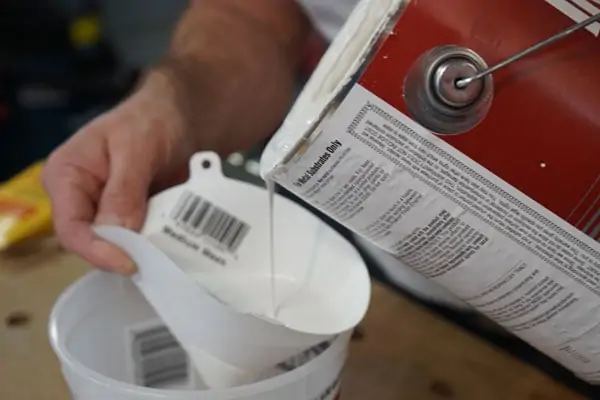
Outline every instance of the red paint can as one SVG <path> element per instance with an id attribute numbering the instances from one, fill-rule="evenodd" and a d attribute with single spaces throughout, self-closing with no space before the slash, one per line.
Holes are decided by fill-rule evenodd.
<path id="1" fill-rule="evenodd" d="M 494 1 L 468 0 L 363 0 L 322 61 L 282 127 L 266 149 L 262 160 L 263 176 L 273 180 L 455 294 L 509 330 L 558 361 L 589 382 L 600 383 L 600 105 L 600 23 L 593 24 L 459 91 L 454 83 L 554 35 L 600 11 L 599 0 L 516 0 Z"/>

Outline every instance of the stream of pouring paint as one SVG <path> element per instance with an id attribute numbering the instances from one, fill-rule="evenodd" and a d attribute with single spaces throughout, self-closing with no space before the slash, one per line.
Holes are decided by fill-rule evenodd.
<path id="1" fill-rule="evenodd" d="M 274 247 L 275 249 L 274 236 L 274 209 L 275 187 L 275 182 L 272 180 L 267 180 L 266 184 L 269 198 L 269 216 L 268 214 L 269 222 L 269 257 L 271 277 L 271 287 L 272 317 L 277 318 L 277 310 L 276 277 L 275 254 Z"/>

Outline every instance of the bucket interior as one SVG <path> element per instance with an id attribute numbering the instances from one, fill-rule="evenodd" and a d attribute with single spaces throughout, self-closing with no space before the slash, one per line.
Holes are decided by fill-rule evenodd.
<path id="1" fill-rule="evenodd" d="M 208 390 L 189 361 L 181 368 L 181 349 L 171 336 L 165 334 L 162 322 L 129 278 L 98 271 L 93 271 L 74 284 L 63 294 L 54 307 L 50 320 L 49 328 L 50 340 L 62 365 L 62 371 L 74 400 L 136 400 L 140 399 L 221 400 L 278 400 L 282 398 L 297 400 L 319 398 L 320 393 L 330 391 L 333 384 L 337 384 L 345 361 L 350 334 L 341 335 L 331 343 L 323 343 L 267 370 L 256 383 L 224 390 Z"/>
<path id="2" fill-rule="evenodd" d="M 180 345 L 173 337 L 148 303 L 129 279 L 113 275 L 101 273 L 93 282 L 88 281 L 85 289 L 78 292 L 77 300 L 68 302 L 55 324 L 55 334 L 64 350 L 85 367 L 103 376 L 120 382 L 153 388 L 189 390 L 205 388 Z"/>

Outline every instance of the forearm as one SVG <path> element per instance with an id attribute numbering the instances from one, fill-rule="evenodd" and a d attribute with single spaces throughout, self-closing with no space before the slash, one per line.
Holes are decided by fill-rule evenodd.
<path id="1" fill-rule="evenodd" d="M 276 127 L 284 116 L 292 99 L 294 80 L 312 27 L 294 0 L 199 0 L 192 3 L 182 18 L 174 34 L 170 50 L 160 64 L 149 75 L 149 80 L 163 81 L 172 86 L 177 96 L 177 107 L 184 118 L 182 129 L 198 139 L 195 145 L 200 149 L 209 149 L 224 153 L 253 144 Z"/>

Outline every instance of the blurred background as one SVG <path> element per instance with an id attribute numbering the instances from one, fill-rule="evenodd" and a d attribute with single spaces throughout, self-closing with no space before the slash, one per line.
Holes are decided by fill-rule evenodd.
<path id="1" fill-rule="evenodd" d="M 87 122 L 119 102 L 132 88 L 142 70 L 156 62 L 168 45 L 172 29 L 189 0 L 1 0 L 0 20 L 0 182 L 5 181 L 34 162 L 43 158 Z M 409 270 L 397 267 L 394 261 L 376 252 L 365 243 L 355 242 L 368 262 L 373 276 L 463 327 L 484 337 L 582 392 L 591 390 L 550 360 L 481 317 L 445 292 L 431 286 Z M 258 161 L 262 148 L 258 147 L 246 153 L 230 155 L 225 167 L 226 175 L 261 184 L 258 174 Z M 350 234 L 337 225 L 339 230 L 353 240 Z"/>
<path id="2" fill-rule="evenodd" d="M 131 90 L 140 70 L 156 61 L 167 46 L 172 28 L 188 0 L 2 0 L 0 16 L 0 125 L 0 181 L 7 179 L 33 162 L 44 157 L 90 119 L 112 106 Z"/>

